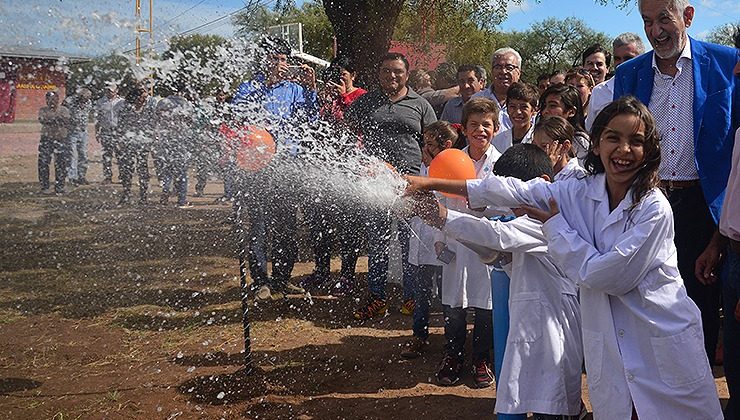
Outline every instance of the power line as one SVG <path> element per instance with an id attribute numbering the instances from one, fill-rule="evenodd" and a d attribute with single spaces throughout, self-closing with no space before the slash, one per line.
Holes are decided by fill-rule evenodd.
<path id="1" fill-rule="evenodd" d="M 243 7 L 227 14 L 187 30 L 174 35 L 174 37 L 180 36 L 196 31 L 205 27 L 224 20 L 225 19 L 231 17 L 240 12 L 258 6 L 260 2 L 259 1 L 254 4 L 249 3 Z M 163 39 L 151 45 L 151 47 L 164 43 L 168 41 L 168 39 Z M 123 51 L 124 54 L 135 50 L 134 48 L 129 50 Z"/>
<path id="2" fill-rule="evenodd" d="M 185 14 L 186 13 L 207 1 L 208 0 L 202 0 L 197 3 L 174 17 L 163 23 L 161 26 L 165 27 L 169 24 Z"/>

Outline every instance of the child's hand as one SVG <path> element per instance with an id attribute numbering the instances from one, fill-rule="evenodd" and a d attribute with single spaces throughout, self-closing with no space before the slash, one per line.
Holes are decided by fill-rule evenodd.
<path id="1" fill-rule="evenodd" d="M 438 241 L 434 243 L 435 252 L 437 256 L 439 256 L 443 250 L 445 246 L 446 245 L 442 242 Z"/>
<path id="2" fill-rule="evenodd" d="M 444 224 L 447 217 L 447 208 L 441 205 L 432 192 L 416 192 L 412 197 L 414 203 L 413 208 L 413 212 L 420 217 L 423 221 L 431 226 L 441 228 Z"/>
<path id="3" fill-rule="evenodd" d="M 555 140 L 553 143 L 547 144 L 545 150 L 553 165 L 554 166 L 561 161 L 563 156 L 565 145 Z"/>
<path id="4" fill-rule="evenodd" d="M 427 178 L 418 176 L 407 175 L 403 176 L 404 180 L 408 183 L 404 195 L 408 196 L 412 195 L 417 192 L 427 191 L 429 190 L 426 184 Z"/>
<path id="5" fill-rule="evenodd" d="M 521 205 L 520 209 L 531 218 L 538 220 L 544 223 L 552 217 L 559 214 L 559 208 L 557 203 L 554 198 L 549 198 L 549 210 L 542 210 L 538 208 L 525 205 Z"/>

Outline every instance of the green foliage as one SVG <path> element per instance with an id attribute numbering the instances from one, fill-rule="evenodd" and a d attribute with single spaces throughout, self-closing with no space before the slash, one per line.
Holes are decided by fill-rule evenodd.
<path id="1" fill-rule="evenodd" d="M 226 39 L 220 36 L 216 35 L 190 34 L 190 35 L 172 37 L 169 42 L 169 48 L 161 55 L 165 59 L 172 58 L 175 52 L 179 51 L 184 53 L 189 52 L 199 59 L 202 65 L 208 61 L 213 59 L 216 53 L 217 48 L 225 44 Z"/>
<path id="2" fill-rule="evenodd" d="M 466 6 L 450 10 L 445 13 L 435 7 L 430 10 L 420 10 L 421 5 L 408 4 L 402 10 L 394 32 L 394 39 L 399 41 L 412 42 L 423 45 L 427 43 L 435 43 L 444 45 L 447 49 L 447 61 L 459 64 L 480 64 L 490 68 L 490 57 L 495 48 L 501 41 L 501 34 L 488 26 L 479 26 L 471 18 L 476 15 L 475 9 Z"/>
<path id="3" fill-rule="evenodd" d="M 90 89 L 93 93 L 93 97 L 101 97 L 104 93 L 105 84 L 108 82 L 113 82 L 119 85 L 123 91 L 134 82 L 135 78 L 129 59 L 120 55 L 112 54 L 107 56 L 97 57 L 88 61 L 72 63 L 68 66 L 69 71 L 67 79 L 67 92 L 71 93 L 82 87 Z"/>
<path id="4" fill-rule="evenodd" d="M 595 31 L 589 27 L 580 19 L 570 17 L 563 20 L 549 18 L 543 21 L 534 23 L 528 30 L 520 32 L 516 31 L 505 34 L 505 44 L 517 50 L 522 55 L 522 78 L 528 82 L 533 83 L 539 74 L 550 73 L 556 70 L 567 70 L 572 67 L 581 65 L 581 55 L 584 50 L 594 43 L 599 43 L 608 49 L 611 44 L 611 40 L 605 33 Z"/>
<path id="5" fill-rule="evenodd" d="M 734 40 L 735 35 L 740 29 L 740 21 L 733 23 L 728 23 L 717 27 L 712 30 L 711 34 L 707 37 L 707 41 L 712 43 L 729 46 L 731 47 L 735 47 Z"/>
<path id="6" fill-rule="evenodd" d="M 304 52 L 326 60 L 331 60 L 332 56 L 333 37 L 334 33 L 331 25 L 322 5 L 315 0 L 310 0 L 297 7 L 292 3 L 279 2 L 275 8 L 270 9 L 262 5 L 253 10 L 249 10 L 236 15 L 233 23 L 237 28 L 237 34 L 244 35 L 264 32 L 266 27 L 290 23 L 301 23 L 303 27 Z"/>
<path id="7" fill-rule="evenodd" d="M 201 96 L 214 95 L 221 86 L 219 80 L 213 77 L 213 70 L 218 68 L 216 64 L 220 58 L 224 47 L 228 41 L 224 38 L 217 35 L 190 34 L 171 38 L 169 47 L 162 55 L 162 59 L 169 61 L 168 65 L 161 67 L 157 75 L 158 81 L 155 85 L 155 93 L 164 96 L 168 95 L 176 91 L 187 92 Z"/>

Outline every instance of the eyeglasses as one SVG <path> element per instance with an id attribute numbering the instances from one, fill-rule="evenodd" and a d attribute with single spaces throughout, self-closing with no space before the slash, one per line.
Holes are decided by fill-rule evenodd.
<path id="1" fill-rule="evenodd" d="M 493 70 L 501 71 L 505 71 L 510 73 L 515 71 L 519 69 L 519 67 L 515 65 L 509 64 L 504 65 L 498 64 L 492 66 Z"/>

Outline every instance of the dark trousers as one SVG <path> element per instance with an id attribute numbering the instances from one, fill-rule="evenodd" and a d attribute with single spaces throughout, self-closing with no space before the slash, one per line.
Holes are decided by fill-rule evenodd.
<path id="1" fill-rule="evenodd" d="M 432 298 L 432 290 L 433 284 L 437 284 L 438 289 L 441 293 L 441 284 L 442 266 L 427 265 L 423 264 L 418 267 L 418 274 L 415 279 L 414 295 L 415 305 L 413 315 L 413 326 L 412 328 L 414 336 L 418 337 L 424 340 L 428 339 L 429 314 Z"/>
<path id="2" fill-rule="evenodd" d="M 309 201 L 304 210 L 309 226 L 311 235 L 315 261 L 314 275 L 325 278 L 330 275 L 330 262 L 334 240 L 338 242 L 341 261 L 340 276 L 349 280 L 353 280 L 355 276 L 355 271 L 360 247 L 362 227 L 360 223 L 352 220 L 356 216 L 350 215 L 345 209 L 338 209 L 328 203 Z"/>
<path id="3" fill-rule="evenodd" d="M 119 158 L 119 169 L 121 181 L 125 195 L 130 195 L 134 170 L 136 170 L 139 180 L 139 192 L 142 199 L 146 199 L 149 183 L 149 174 L 148 163 L 149 149 L 141 146 L 128 144 L 121 147 Z"/>
<path id="4" fill-rule="evenodd" d="M 462 362 L 464 361 L 464 348 L 467 332 L 467 308 L 454 308 L 444 305 L 445 323 L 444 329 L 445 333 L 446 343 L 445 350 L 448 355 L 456 358 Z M 490 362 L 493 343 L 492 310 L 474 308 L 474 317 L 473 340 L 472 351 L 473 355 L 472 359 L 474 363 L 483 360 Z"/>
<path id="5" fill-rule="evenodd" d="M 675 234 L 675 244 L 677 249 L 678 267 L 685 284 L 688 295 L 697 305 L 701 312 L 705 344 L 705 348 L 710 364 L 714 364 L 720 324 L 719 312 L 720 304 L 720 288 L 719 284 L 705 285 L 701 284 L 694 275 L 695 263 L 697 259 L 709 243 L 715 230 L 716 226 L 710 213 L 700 186 L 696 186 L 666 193 L 673 211 Z"/>
<path id="6" fill-rule="evenodd" d="M 248 265 L 253 282 L 252 288 L 267 285 L 274 289 L 282 289 L 290 279 L 297 255 L 297 246 L 295 240 L 297 203 L 293 200 L 279 199 L 273 196 L 273 200 L 268 202 L 264 191 L 240 182 L 240 189 L 235 195 L 234 208 L 237 216 L 236 220 L 239 225 L 237 230 L 238 246 L 246 247 Z M 268 275 L 267 269 L 268 255 L 268 235 L 272 238 L 270 250 L 272 265 L 272 277 Z"/>
<path id="7" fill-rule="evenodd" d="M 53 157 L 55 172 L 55 190 L 59 191 L 63 190 L 69 166 L 71 152 L 69 143 L 67 139 L 57 140 L 45 136 L 41 136 L 38 149 L 38 175 L 40 184 L 42 189 L 48 189 L 50 185 L 50 165 Z"/>
<path id="8" fill-rule="evenodd" d="M 730 420 L 740 420 L 740 322 L 735 317 L 735 310 L 740 297 L 740 255 L 728 249 L 722 280 L 724 323 L 723 335 L 724 347 L 724 369 L 730 398 L 725 413 L 725 419 Z"/>
<path id="9" fill-rule="evenodd" d="M 105 180 L 112 181 L 112 158 L 119 153 L 116 149 L 116 142 L 114 134 L 112 132 L 102 131 L 98 133 L 98 139 L 101 145 L 102 151 L 102 155 L 103 175 Z"/>

